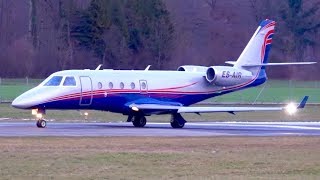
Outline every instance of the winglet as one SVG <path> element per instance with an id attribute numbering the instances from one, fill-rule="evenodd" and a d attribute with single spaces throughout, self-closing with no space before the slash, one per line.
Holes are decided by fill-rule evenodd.
<path id="1" fill-rule="evenodd" d="M 151 66 L 152 65 L 148 65 L 145 69 L 145 71 L 148 71 Z"/>
<path id="2" fill-rule="evenodd" d="M 297 109 L 301 109 L 304 108 L 308 100 L 309 96 L 305 96 L 300 103 L 297 108 Z"/>
<path id="3" fill-rule="evenodd" d="M 102 65 L 103 64 L 99 64 L 99 66 L 94 70 L 100 70 L 100 69 Z"/>

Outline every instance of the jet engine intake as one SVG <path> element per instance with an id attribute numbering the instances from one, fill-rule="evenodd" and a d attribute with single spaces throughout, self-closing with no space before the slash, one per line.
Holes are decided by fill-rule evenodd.
<path id="1" fill-rule="evenodd" d="M 249 71 L 232 67 L 224 66 L 212 66 L 208 68 L 206 72 L 206 80 L 210 83 L 219 86 L 231 86 L 236 85 L 250 81 L 253 77 L 252 73 Z"/>
<path id="2" fill-rule="evenodd" d="M 204 66 L 200 66 L 188 65 L 184 65 L 186 66 L 182 66 L 178 67 L 177 71 L 181 71 L 192 72 L 206 72 L 208 68 L 209 67 Z"/>

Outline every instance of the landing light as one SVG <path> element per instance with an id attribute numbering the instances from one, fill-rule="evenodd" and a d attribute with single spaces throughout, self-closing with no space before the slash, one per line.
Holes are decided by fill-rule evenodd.
<path id="1" fill-rule="evenodd" d="M 297 106 L 293 103 L 289 103 L 285 108 L 286 112 L 290 115 L 294 115 L 297 111 Z"/>
<path id="2" fill-rule="evenodd" d="M 134 105 L 131 109 L 134 111 L 138 111 L 140 110 L 136 107 Z"/>
<path id="3" fill-rule="evenodd" d="M 86 121 L 88 118 L 89 113 L 88 112 L 84 112 L 84 115 Z"/>
<path id="4" fill-rule="evenodd" d="M 32 109 L 32 115 L 37 115 L 38 111 L 38 109 Z"/>
<path id="5" fill-rule="evenodd" d="M 39 114 L 36 114 L 36 118 L 38 119 L 42 119 L 43 115 L 41 113 L 37 113 Z"/>

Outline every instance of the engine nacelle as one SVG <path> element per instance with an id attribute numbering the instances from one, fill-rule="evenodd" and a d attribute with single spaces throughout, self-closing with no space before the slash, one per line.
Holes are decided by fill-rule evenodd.
<path id="1" fill-rule="evenodd" d="M 194 72 L 206 72 L 208 68 L 209 67 L 203 66 L 198 66 L 188 65 L 184 65 L 186 66 L 181 66 L 176 70 L 179 71 Z"/>
<path id="2" fill-rule="evenodd" d="M 224 66 L 212 66 L 208 68 L 206 72 L 206 80 L 210 83 L 214 84 L 218 86 L 231 86 L 236 85 L 250 81 L 253 77 L 252 73 L 249 71 L 244 70 L 232 67 Z"/>

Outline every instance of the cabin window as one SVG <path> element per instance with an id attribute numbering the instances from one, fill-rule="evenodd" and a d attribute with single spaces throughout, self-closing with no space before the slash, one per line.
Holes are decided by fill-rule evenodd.
<path id="1" fill-rule="evenodd" d="M 76 86 L 76 82 L 74 77 L 71 77 L 67 76 L 64 81 L 63 86 Z"/>
<path id="2" fill-rule="evenodd" d="M 122 81 L 120 84 L 120 88 L 123 89 L 124 89 L 124 83 Z"/>
<path id="3" fill-rule="evenodd" d="M 53 76 L 49 81 L 44 84 L 44 86 L 59 86 L 61 82 L 63 77 L 61 76 Z"/>
<path id="4" fill-rule="evenodd" d="M 144 91 L 145 90 L 147 86 L 145 82 L 142 82 L 141 87 Z"/>
<path id="5" fill-rule="evenodd" d="M 101 82 L 99 82 L 98 85 L 98 89 L 102 89 L 102 85 L 103 86 Z"/>
<path id="6" fill-rule="evenodd" d="M 133 82 L 130 84 L 131 88 L 131 89 L 135 89 L 135 83 Z"/>
<path id="7" fill-rule="evenodd" d="M 113 89 L 113 83 L 111 82 L 109 82 L 109 89 Z"/>

